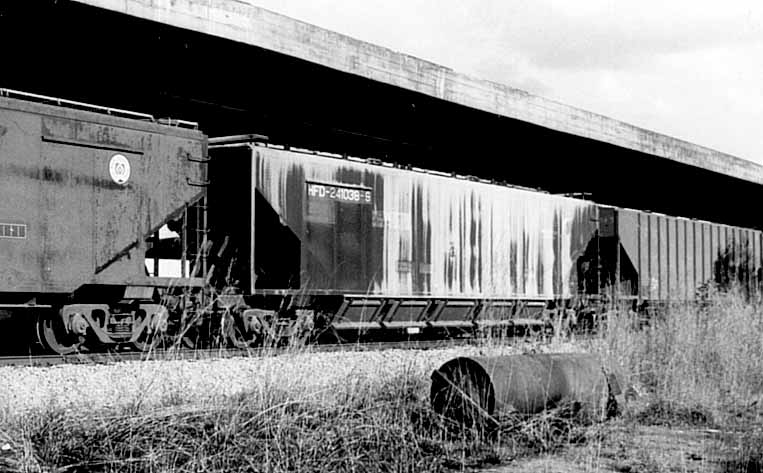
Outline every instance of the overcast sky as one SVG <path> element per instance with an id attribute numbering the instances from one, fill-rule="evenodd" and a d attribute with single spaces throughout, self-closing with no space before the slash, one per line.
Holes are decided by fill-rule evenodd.
<path id="1" fill-rule="evenodd" d="M 763 0 L 629 0 L 461 0 L 249 0 L 255 4 L 325 28 L 448 66 L 462 73 L 507 84 L 558 101 L 722 151 L 763 164 Z"/>

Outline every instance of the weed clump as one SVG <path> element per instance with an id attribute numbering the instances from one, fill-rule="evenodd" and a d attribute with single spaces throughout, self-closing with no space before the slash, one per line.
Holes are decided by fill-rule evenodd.
<path id="1" fill-rule="evenodd" d="M 673 416 L 675 409 L 693 409 L 709 419 L 720 421 L 724 413 L 745 405 L 763 394 L 763 304 L 743 298 L 740 292 L 711 291 L 706 297 L 696 302 L 675 303 L 650 316 L 646 322 L 628 311 L 614 311 L 609 314 L 597 348 L 609 368 L 619 373 L 626 384 L 641 387 L 666 415 Z"/>
<path id="2" fill-rule="evenodd" d="M 113 415 L 76 413 L 61 411 L 40 415 L 19 427 L 21 442 L 13 447 L 18 454 L 6 463 L 17 471 L 51 470 L 99 472 L 182 471 L 252 471 L 256 472 L 299 471 L 309 472 L 342 471 L 438 471 L 442 466 L 443 450 L 439 444 L 416 430 L 410 420 L 414 386 L 407 380 L 387 385 L 388 391 L 356 390 L 355 395 L 333 405 L 324 405 L 299 398 L 288 392 L 269 390 L 266 395 L 257 394 L 236 396 L 219 405 L 187 405 L 152 408 L 139 413 L 129 410 Z"/>
<path id="3" fill-rule="evenodd" d="M 740 290 L 722 291 L 711 288 L 697 301 L 672 304 L 650 315 L 646 320 L 624 310 L 611 312 L 595 346 L 610 369 L 619 373 L 630 391 L 636 385 L 641 394 L 627 414 L 628 421 L 635 425 L 698 430 L 717 433 L 721 438 L 722 471 L 737 472 L 759 471 L 763 460 L 763 418 L 760 403 L 763 398 L 763 304 Z"/>

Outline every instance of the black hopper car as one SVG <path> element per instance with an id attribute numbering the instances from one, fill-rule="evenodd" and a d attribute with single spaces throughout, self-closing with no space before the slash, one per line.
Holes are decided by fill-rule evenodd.
<path id="1" fill-rule="evenodd" d="M 597 312 L 605 301 L 630 301 L 636 306 L 694 299 L 707 283 L 738 284 L 757 291 L 762 267 L 761 231 L 627 209 L 467 177 L 273 145 L 257 134 L 209 139 L 193 123 L 155 120 L 152 116 L 0 90 L 0 286 L 0 333 L 8 343 L 41 345 L 57 353 L 131 346 L 142 351 L 174 339 L 189 347 L 228 344 L 241 347 L 288 339 L 303 341 L 325 337 L 434 337 L 471 335 L 482 330 L 544 327 L 563 318 L 572 324 Z"/>

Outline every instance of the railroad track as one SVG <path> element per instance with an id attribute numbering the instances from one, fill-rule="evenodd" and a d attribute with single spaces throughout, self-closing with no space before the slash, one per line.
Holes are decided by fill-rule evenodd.
<path id="1" fill-rule="evenodd" d="M 176 348 L 156 350 L 148 352 L 128 351 L 122 351 L 91 353 L 77 353 L 69 355 L 18 355 L 0 356 L 0 366 L 32 366 L 43 367 L 64 364 L 104 364 L 135 361 L 204 360 L 239 357 L 257 357 L 295 353 L 317 353 L 341 351 L 378 351 L 394 349 L 419 349 L 423 350 L 480 344 L 480 339 L 450 339 L 448 340 L 429 340 L 328 344 L 318 344 L 299 347 L 241 349 L 230 348 L 198 349 Z"/>

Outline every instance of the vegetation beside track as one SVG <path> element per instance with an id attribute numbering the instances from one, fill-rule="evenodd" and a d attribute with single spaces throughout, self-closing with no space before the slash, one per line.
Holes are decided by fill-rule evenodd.
<path id="1" fill-rule="evenodd" d="M 383 364 L 334 378 L 312 391 L 290 377 L 309 377 L 310 370 L 290 370 L 287 364 L 266 380 L 251 379 L 249 389 L 198 402 L 185 396 L 188 385 L 173 385 L 160 402 L 150 403 L 139 397 L 111 409 L 90 410 L 67 408 L 64 402 L 48 409 L 38 408 L 22 416 L 6 416 L 0 432 L 0 468 L 12 471 L 342 471 L 444 471 L 486 466 L 498 471 L 759 471 L 763 460 L 763 357 L 763 308 L 736 295 L 713 293 L 701 304 L 674 307 L 644 325 L 625 312 L 611 314 L 596 340 L 582 342 L 586 349 L 600 353 L 605 363 L 620 374 L 629 401 L 621 417 L 603 424 L 584 424 L 569 416 L 564 407 L 527 419 L 514 419 L 493 436 L 461 431 L 432 414 L 427 404 L 429 366 L 439 363 L 426 351 L 429 365 L 402 361 L 395 369 Z M 487 340 L 480 351 L 501 350 L 501 340 Z M 337 360 L 333 358 L 325 370 L 342 370 Z M 541 349 L 540 345 L 526 345 L 526 349 Z"/>

